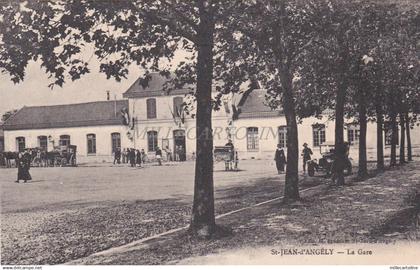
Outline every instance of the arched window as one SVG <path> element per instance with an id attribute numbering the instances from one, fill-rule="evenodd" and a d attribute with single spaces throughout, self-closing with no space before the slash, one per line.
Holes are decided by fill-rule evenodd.
<path id="1" fill-rule="evenodd" d="M 96 135 L 94 134 L 87 134 L 87 154 L 96 154 Z"/>
<path id="2" fill-rule="evenodd" d="M 47 150 L 48 142 L 47 136 L 38 136 L 38 147 L 45 151 Z"/>
<path id="3" fill-rule="evenodd" d="M 148 119 L 152 119 L 156 118 L 156 99 L 152 98 L 150 98 L 146 100 L 147 116 Z"/>
<path id="4" fill-rule="evenodd" d="M 148 144 L 148 150 L 149 152 L 153 152 L 157 150 L 156 149 L 158 145 L 158 135 L 157 131 L 149 131 L 147 132 Z"/>
<path id="5" fill-rule="evenodd" d="M 25 143 L 25 137 L 16 137 L 16 147 L 17 151 L 21 152 L 26 148 Z"/>
<path id="6" fill-rule="evenodd" d="M 112 153 L 116 153 L 115 152 L 117 148 L 121 148 L 121 137 L 120 133 L 113 133 L 111 134 L 112 146 Z"/>
<path id="7" fill-rule="evenodd" d="M 250 150 L 254 151 L 259 149 L 259 145 L 258 128 L 256 127 L 248 127 L 247 130 L 247 149 Z"/>
<path id="8" fill-rule="evenodd" d="M 62 146 L 67 146 L 71 144 L 70 137 L 70 135 L 61 135 L 59 138 L 59 145 Z"/>
<path id="9" fill-rule="evenodd" d="M 287 126 L 279 126 L 278 129 L 278 137 L 279 135 L 278 143 L 282 148 L 286 148 L 287 146 Z"/>

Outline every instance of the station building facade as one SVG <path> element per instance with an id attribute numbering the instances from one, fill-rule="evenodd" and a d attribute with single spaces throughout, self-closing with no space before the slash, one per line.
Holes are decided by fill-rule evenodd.
<path id="1" fill-rule="evenodd" d="M 153 159 L 157 147 L 174 153 L 175 149 L 182 149 L 188 159 L 194 159 L 196 151 L 194 103 L 190 94 L 192 88 L 174 89 L 169 92 L 163 91 L 167 79 L 153 72 L 147 84 L 141 79 L 136 80 L 123 95 L 124 100 L 94 102 L 79 104 L 33 107 L 24 107 L 4 123 L 5 151 L 15 151 L 27 147 L 40 147 L 49 150 L 58 145 L 71 144 L 77 145 L 79 162 L 96 162 L 111 161 L 116 147 L 142 149 Z M 272 159 L 277 143 L 286 149 L 287 137 L 286 119 L 281 109 L 272 110 L 265 103 L 265 91 L 261 89 L 246 89 L 223 98 L 220 108 L 212 113 L 212 120 L 214 140 L 214 146 L 224 146 L 230 138 L 234 144 L 240 159 Z M 321 145 L 333 144 L 335 126 L 327 111 L 325 116 L 319 119 L 314 117 L 302 119 L 298 126 L 300 147 L 305 141 L 312 149 L 315 157 L 320 157 L 322 150 Z M 350 156 L 357 161 L 359 135 L 360 129 L 350 119 L 345 126 L 345 139 L 351 143 Z M 368 158 L 375 159 L 376 151 L 376 124 L 369 121 L 367 138 Z M 420 148 L 420 128 L 416 126 L 410 131 L 414 155 Z M 390 131 L 384 130 L 385 154 L 389 156 Z M 185 104 L 192 104 L 187 110 Z"/>
<path id="2" fill-rule="evenodd" d="M 18 151 L 27 148 L 40 148 L 49 151 L 53 151 L 54 147 L 68 145 L 76 145 L 78 162 L 96 162 L 109 161 L 116 148 L 128 143 L 126 132 L 126 127 L 123 123 L 120 111 L 128 107 L 128 101 L 124 100 L 118 101 L 104 101 L 74 104 L 47 106 L 24 107 L 6 121 L 3 126 L 4 131 L 5 151 Z"/>

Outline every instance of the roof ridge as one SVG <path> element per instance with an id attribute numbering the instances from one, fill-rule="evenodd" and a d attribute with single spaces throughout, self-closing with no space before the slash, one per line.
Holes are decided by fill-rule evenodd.
<path id="1" fill-rule="evenodd" d="M 45 105 L 31 106 L 25 106 L 21 108 L 18 112 L 22 110 L 24 108 L 38 108 L 53 107 L 68 106 L 81 105 L 97 103 L 106 103 L 126 101 L 128 102 L 128 99 L 120 99 L 116 100 L 112 100 L 98 101 L 94 101 L 78 103 L 62 104 Z M 15 115 L 18 113 L 14 114 Z"/>

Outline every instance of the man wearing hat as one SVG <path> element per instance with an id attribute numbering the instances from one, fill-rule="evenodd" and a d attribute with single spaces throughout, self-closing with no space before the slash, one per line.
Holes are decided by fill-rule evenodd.
<path id="1" fill-rule="evenodd" d="M 304 143 L 303 146 L 302 154 L 301 154 L 303 158 L 303 173 L 305 176 L 306 172 L 306 165 L 307 161 L 311 160 L 311 155 L 313 155 L 313 154 L 312 150 L 308 147 L 307 143 Z"/>

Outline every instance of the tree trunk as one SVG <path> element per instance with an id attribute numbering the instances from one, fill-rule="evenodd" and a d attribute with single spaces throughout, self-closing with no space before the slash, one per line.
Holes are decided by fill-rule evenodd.
<path id="1" fill-rule="evenodd" d="M 367 161 L 366 144 L 367 122 L 366 110 L 365 97 L 363 94 L 363 90 L 361 90 L 362 93 L 360 93 L 359 98 L 359 122 L 360 126 L 359 147 L 359 159 L 358 178 L 361 179 L 366 178 L 368 174 L 367 167 Z"/>
<path id="2" fill-rule="evenodd" d="M 400 127 L 401 131 L 400 142 L 400 151 L 399 162 L 400 164 L 404 164 L 405 162 L 405 115 L 402 113 L 400 113 Z"/>
<path id="3" fill-rule="evenodd" d="M 347 77 L 349 52 L 348 54 L 348 45 L 344 41 L 342 35 L 337 35 L 337 43 L 340 49 L 339 74 L 337 80 L 336 105 L 335 103 L 335 158 L 333 172 L 333 180 L 335 177 L 337 185 L 341 186 L 345 184 L 344 173 L 343 171 L 344 169 L 346 158 L 346 147 L 344 144 L 344 111 L 347 88 L 348 88 Z"/>
<path id="4" fill-rule="evenodd" d="M 396 118 L 396 115 L 393 111 L 390 118 L 391 122 L 392 135 L 391 140 L 391 150 L 390 165 L 391 167 L 396 165 L 396 147 L 398 139 L 398 130 Z"/>
<path id="5" fill-rule="evenodd" d="M 385 167 L 384 164 L 384 158 L 383 139 L 383 114 L 381 105 L 377 105 L 376 107 L 377 123 L 377 170 L 379 171 L 383 171 Z"/>
<path id="6" fill-rule="evenodd" d="M 344 185 L 345 183 L 343 168 L 344 169 L 345 156 L 344 133 L 344 112 L 345 96 L 346 88 L 343 83 L 342 86 L 338 88 L 336 99 L 335 118 L 335 155 L 334 174 L 333 174 L 336 179 L 338 185 Z"/>
<path id="7" fill-rule="evenodd" d="M 213 47 L 214 43 L 213 39 L 214 27 L 213 17 L 205 11 L 200 11 L 200 17 L 199 30 L 197 35 L 198 39 L 197 46 L 198 50 L 197 63 L 197 81 L 196 98 L 197 102 L 196 121 L 196 156 L 194 190 L 194 197 L 190 229 L 198 235 L 208 237 L 212 235 L 215 231 L 214 200 L 213 173 L 213 147 L 212 124 L 211 120 L 212 110 L 211 96 L 212 90 L 213 64 Z"/>
<path id="8" fill-rule="evenodd" d="M 405 116 L 406 131 L 407 139 L 407 159 L 408 161 L 412 161 L 412 148 L 411 144 L 410 123 L 410 119 L 408 113 L 406 113 Z"/>
<path id="9" fill-rule="evenodd" d="M 280 6 L 279 27 L 280 31 L 274 30 L 274 38 L 277 43 L 273 49 L 276 53 L 279 72 L 283 93 L 283 105 L 287 126 L 287 162 L 284 195 L 284 201 L 294 201 L 299 200 L 298 173 L 298 161 L 299 157 L 298 138 L 298 133 L 295 108 L 295 104 L 293 90 L 293 73 L 291 70 L 288 56 L 282 52 L 288 52 L 284 34 L 285 30 L 285 17 L 287 16 L 286 5 L 286 1 L 280 1 Z"/>
<path id="10" fill-rule="evenodd" d="M 284 112 L 286 117 L 287 129 L 287 161 L 286 174 L 284 196 L 284 201 L 294 201 L 299 199 L 298 176 L 299 145 L 298 144 L 298 132 L 297 125 L 295 108 L 295 104 L 293 95 L 292 76 L 287 70 L 283 70 L 281 76 L 283 88 L 283 104 Z"/>

